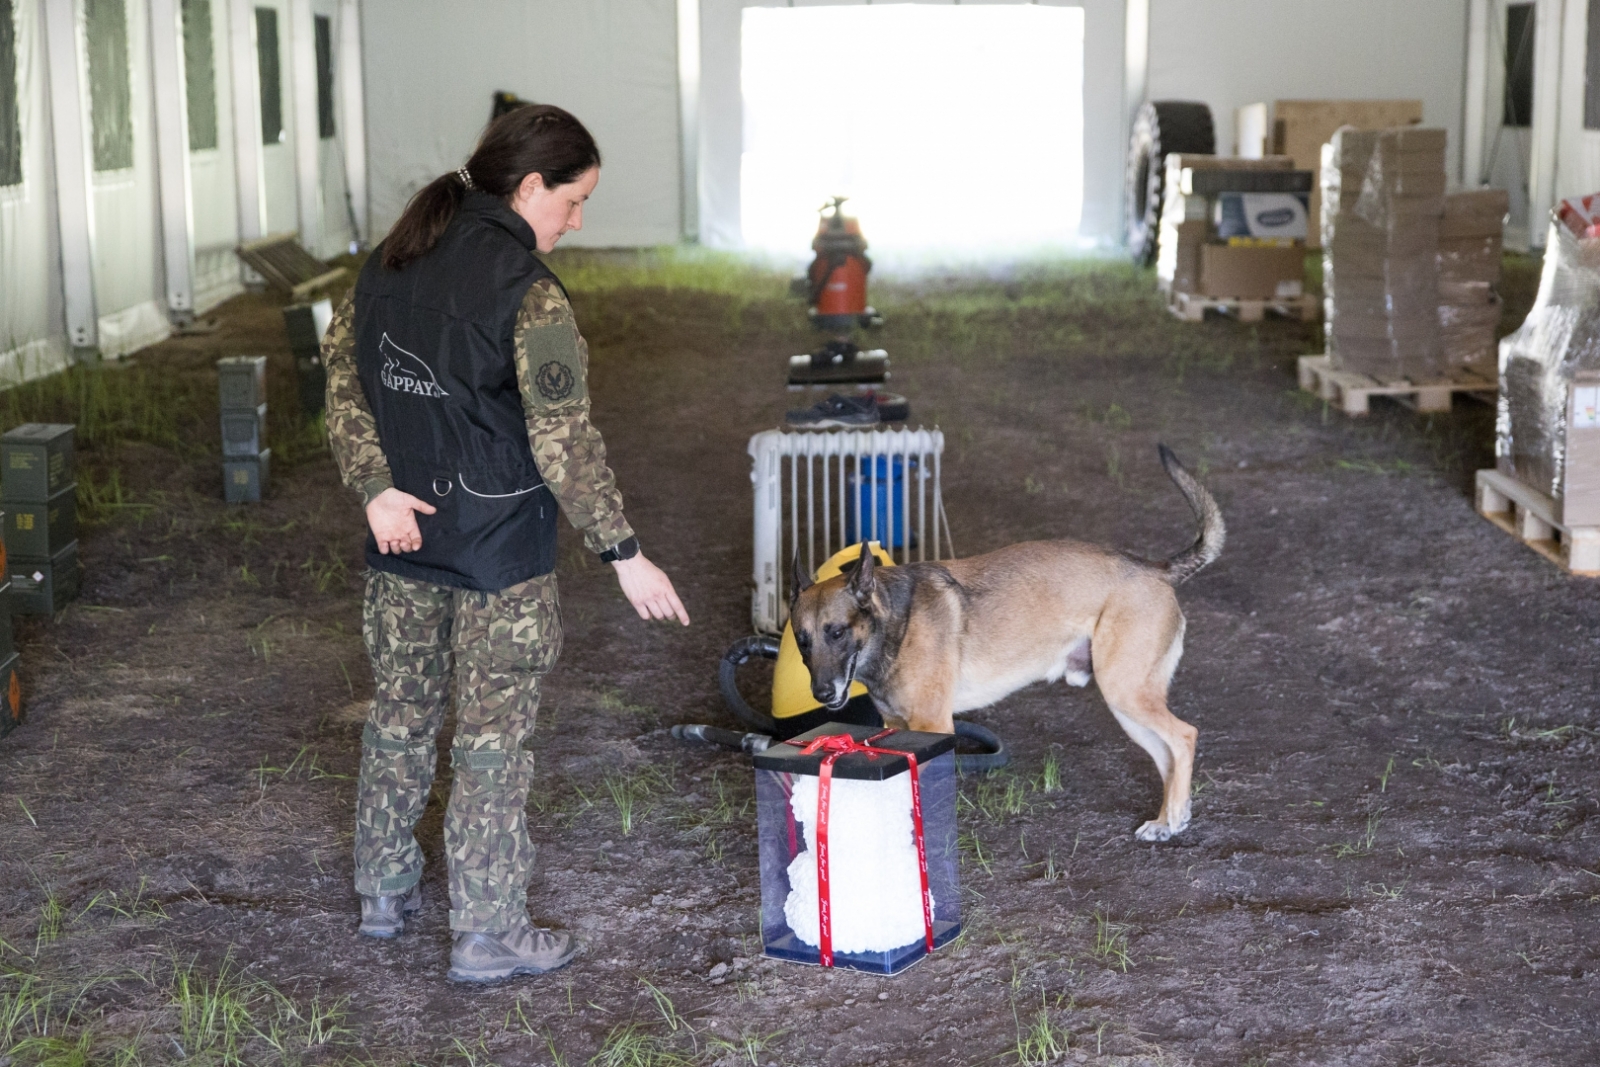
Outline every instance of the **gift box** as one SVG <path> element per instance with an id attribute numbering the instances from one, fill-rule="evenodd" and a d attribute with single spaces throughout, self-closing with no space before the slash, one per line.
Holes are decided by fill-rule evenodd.
<path id="1" fill-rule="evenodd" d="M 953 735 L 887 730 L 829 723 L 755 756 L 762 892 L 762 932 L 765 955 L 790 961 L 885 974 L 897 974 L 960 933 L 956 808 L 957 786 Z"/>

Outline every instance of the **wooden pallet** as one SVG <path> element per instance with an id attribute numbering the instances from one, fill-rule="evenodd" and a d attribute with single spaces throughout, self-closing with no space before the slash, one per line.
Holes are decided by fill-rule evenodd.
<path id="1" fill-rule="evenodd" d="M 270 236 L 238 245 L 235 255 L 270 284 L 286 293 L 294 300 L 299 301 L 324 286 L 343 277 L 345 268 L 331 266 L 313 256 L 299 244 L 296 234 L 289 233 Z"/>
<path id="2" fill-rule="evenodd" d="M 1530 486 L 1496 470 L 1479 470 L 1476 475 L 1476 508 L 1482 516 L 1522 541 L 1536 552 L 1575 575 L 1600 578 L 1600 526 L 1570 526 L 1554 520 L 1555 509 L 1551 498 Z"/>
<path id="3" fill-rule="evenodd" d="M 1460 392 L 1492 402 L 1498 390 L 1498 381 L 1467 370 L 1458 370 L 1442 381 L 1418 383 L 1403 379 L 1384 382 L 1363 374 L 1333 370 L 1327 355 L 1301 356 L 1298 361 L 1299 388 L 1318 394 L 1322 399 L 1337 404 L 1348 416 L 1368 415 L 1370 398 L 1374 396 L 1388 397 L 1419 412 L 1450 411 L 1453 396 Z"/>
<path id="4" fill-rule="evenodd" d="M 1225 298 L 1202 296 L 1190 293 L 1166 291 L 1167 310 L 1182 321 L 1201 322 L 1209 310 L 1233 316 L 1243 322 L 1261 322 L 1268 310 L 1280 316 L 1305 322 L 1313 321 L 1320 315 L 1321 299 L 1309 295 L 1271 299 Z"/>

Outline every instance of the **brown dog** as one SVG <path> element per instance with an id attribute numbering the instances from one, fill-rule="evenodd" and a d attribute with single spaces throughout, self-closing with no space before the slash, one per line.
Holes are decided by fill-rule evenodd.
<path id="1" fill-rule="evenodd" d="M 1189 824 L 1191 777 L 1198 731 L 1169 712 L 1166 691 L 1181 656 L 1185 621 L 1172 588 L 1218 558 L 1226 532 L 1217 504 L 1164 445 L 1159 447 L 1163 465 L 1194 511 L 1200 530 L 1194 545 L 1165 562 L 1151 562 L 1076 541 L 1026 542 L 968 559 L 879 567 L 865 545 L 854 571 L 813 585 L 795 563 L 789 617 L 818 701 L 835 710 L 846 703 L 852 679 L 864 683 L 886 721 L 922 731 L 953 733 L 953 714 L 992 704 L 1029 683 L 1060 680 L 1083 687 L 1093 675 L 1117 722 L 1153 758 L 1165 786 L 1160 813 L 1136 831 L 1142 841 L 1166 840 Z"/>

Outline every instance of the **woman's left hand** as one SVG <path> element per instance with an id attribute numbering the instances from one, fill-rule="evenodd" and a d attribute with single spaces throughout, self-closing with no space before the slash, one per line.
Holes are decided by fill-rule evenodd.
<path id="1" fill-rule="evenodd" d="M 667 575 L 641 553 L 624 560 L 612 562 L 622 591 L 641 618 L 663 620 L 675 617 L 686 627 L 690 624 L 689 616 Z"/>

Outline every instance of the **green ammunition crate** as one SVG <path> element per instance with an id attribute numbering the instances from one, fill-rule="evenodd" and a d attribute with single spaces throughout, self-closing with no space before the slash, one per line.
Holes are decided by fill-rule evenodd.
<path id="1" fill-rule="evenodd" d="M 13 614 L 52 615 L 63 608 L 79 592 L 78 544 L 75 540 L 49 559 L 11 559 L 12 570 L 10 603 Z"/>
<path id="2" fill-rule="evenodd" d="M 262 498 L 269 480 L 269 473 L 271 449 L 265 449 L 255 456 L 225 458 L 223 465 L 224 471 L 224 496 L 228 503 L 259 502 Z"/>
<path id="3" fill-rule="evenodd" d="M 297 357 L 296 362 L 297 380 L 302 416 L 309 419 L 324 411 L 325 407 L 326 381 L 326 372 L 320 356 Z"/>
<path id="4" fill-rule="evenodd" d="M 0 501 L 45 502 L 64 487 L 75 482 L 74 463 L 74 424 L 29 423 L 17 427 L 0 436 Z"/>
<path id="5" fill-rule="evenodd" d="M 292 305 L 282 309 L 290 348 L 297 357 L 317 354 L 332 317 L 331 300 L 324 299 L 313 303 Z"/>
<path id="6" fill-rule="evenodd" d="M 0 659 L 0 737 L 3 737 L 22 723 L 22 712 L 20 685 L 17 674 L 18 655 L 13 652 Z"/>
<path id="7" fill-rule="evenodd" d="M 266 403 L 266 356 L 237 356 L 218 359 L 219 391 L 220 407 L 224 410 L 253 410 Z"/>
<path id="8" fill-rule="evenodd" d="M 266 447 L 266 405 L 262 404 L 254 410 L 234 410 L 224 409 L 221 413 L 222 446 L 224 457 L 255 457 Z"/>
<path id="9" fill-rule="evenodd" d="M 76 485 L 72 484 L 63 488 L 44 503 L 11 502 L 4 512 L 4 538 L 7 556 L 17 558 L 48 559 L 76 538 Z"/>

